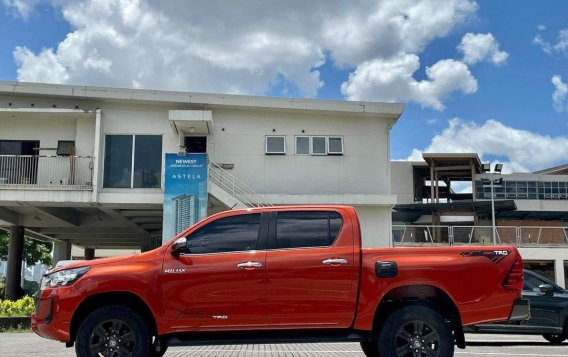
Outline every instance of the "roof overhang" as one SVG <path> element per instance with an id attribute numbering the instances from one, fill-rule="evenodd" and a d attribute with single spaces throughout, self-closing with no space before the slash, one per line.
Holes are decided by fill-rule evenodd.
<path id="1" fill-rule="evenodd" d="M 213 133 L 213 120 L 212 111 L 208 110 L 168 110 L 168 117 L 171 127 L 175 134 L 184 135 L 209 135 Z"/>

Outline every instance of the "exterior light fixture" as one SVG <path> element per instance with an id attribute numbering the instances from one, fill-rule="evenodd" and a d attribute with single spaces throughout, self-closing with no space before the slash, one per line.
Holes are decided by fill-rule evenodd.
<path id="1" fill-rule="evenodd" d="M 502 164 L 496 164 L 493 172 L 489 172 L 490 170 L 490 164 L 483 164 L 483 171 L 485 171 L 486 177 L 481 178 L 481 181 L 484 186 L 491 186 L 491 201 L 492 223 L 492 232 L 493 244 L 497 245 L 496 232 L 495 206 L 494 204 L 495 196 L 494 191 L 494 187 L 502 185 L 503 179 L 500 175 L 502 170 L 503 166 Z"/>
<path id="2" fill-rule="evenodd" d="M 186 148 L 183 146 L 179 146 L 178 152 L 177 155 L 180 156 L 185 156 L 186 154 Z"/>

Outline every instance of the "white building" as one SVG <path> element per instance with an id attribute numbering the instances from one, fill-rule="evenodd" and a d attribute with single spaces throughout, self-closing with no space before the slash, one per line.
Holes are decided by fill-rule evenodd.
<path id="1" fill-rule="evenodd" d="M 55 242 L 55 260 L 69 259 L 72 246 L 84 248 L 88 259 L 97 253 L 92 249 L 149 249 L 161 243 L 164 172 L 163 158 L 166 153 L 177 153 L 184 148 L 189 152 L 207 153 L 209 161 L 208 212 L 212 213 L 230 208 L 266 204 L 346 204 L 355 206 L 360 216 L 365 246 L 388 246 L 391 242 L 391 208 L 397 201 L 390 191 L 389 133 L 404 108 L 399 104 L 311 100 L 61 85 L 0 82 L 0 227 L 24 227 L 26 235 Z"/>

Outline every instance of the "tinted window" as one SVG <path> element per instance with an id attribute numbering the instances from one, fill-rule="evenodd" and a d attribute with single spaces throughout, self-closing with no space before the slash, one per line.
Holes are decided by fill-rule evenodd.
<path id="1" fill-rule="evenodd" d="M 192 234 L 188 238 L 188 247 L 192 254 L 220 253 L 224 252 L 256 250 L 257 246 L 257 241 L 260 224 L 261 214 L 248 214 L 218 219 L 208 224 Z"/>
<path id="2" fill-rule="evenodd" d="M 162 149 L 162 136 L 158 135 L 135 135 L 134 177 L 133 183 L 135 188 L 159 188 L 161 185 Z"/>
<path id="3" fill-rule="evenodd" d="M 295 212 L 280 212 L 277 214 L 276 237 L 276 242 L 277 248 L 294 248 L 303 247 L 326 246 L 332 245 L 341 229 L 342 224 L 342 220 L 339 214 L 335 212 L 297 211 Z"/>
<path id="4" fill-rule="evenodd" d="M 549 284 L 543 280 L 536 277 L 530 274 L 525 273 L 524 276 L 524 283 L 523 290 L 527 291 L 531 291 L 540 292 L 539 286 L 543 284 Z"/>
<path id="5" fill-rule="evenodd" d="M 107 135 L 106 138 L 103 186 L 109 188 L 131 188 L 131 179 L 133 140 L 133 135 Z"/>

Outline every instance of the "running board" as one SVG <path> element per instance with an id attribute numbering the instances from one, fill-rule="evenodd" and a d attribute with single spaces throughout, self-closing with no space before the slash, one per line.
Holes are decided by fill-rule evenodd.
<path id="1" fill-rule="evenodd" d="M 168 346 L 188 346 L 211 345 L 253 344 L 307 343 L 332 342 L 359 342 L 367 340 L 369 333 L 365 331 L 345 330 L 329 330 L 284 330 L 256 331 L 220 332 L 207 332 L 175 333 L 162 336 L 166 341 Z"/>

